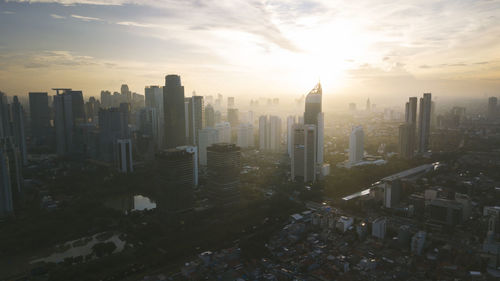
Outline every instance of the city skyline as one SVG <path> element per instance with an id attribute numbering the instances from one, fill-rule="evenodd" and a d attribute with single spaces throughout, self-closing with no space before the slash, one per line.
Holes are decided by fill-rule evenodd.
<path id="1" fill-rule="evenodd" d="M 0 1 L 0 24 L 3 36 L 0 40 L 0 81 L 3 91 L 11 95 L 26 95 L 30 91 L 47 91 L 56 85 L 81 89 L 85 96 L 97 96 L 100 91 L 113 89 L 126 82 L 133 92 L 143 93 L 145 85 L 162 85 L 160 78 L 164 72 L 182 75 L 187 94 L 195 90 L 202 95 L 214 95 L 218 93 L 239 98 L 267 93 L 280 97 L 301 97 L 319 78 L 324 88 L 325 100 L 348 96 L 404 99 L 408 96 L 424 92 L 432 92 L 441 97 L 479 97 L 494 95 L 500 90 L 500 82 L 498 78 L 500 61 L 496 54 L 500 53 L 499 26 L 498 12 L 500 5 L 499 1 L 454 2 L 450 1 L 408 2 L 403 4 L 358 2 L 354 3 L 313 1 L 292 3 L 286 1 L 252 2 L 248 1 L 203 3 L 198 2 L 154 1 L 137 2 L 124 0 L 104 1 L 55 0 L 51 1 Z"/>

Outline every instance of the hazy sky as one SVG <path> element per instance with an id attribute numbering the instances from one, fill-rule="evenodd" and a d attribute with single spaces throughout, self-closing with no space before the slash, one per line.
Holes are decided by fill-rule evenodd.
<path id="1" fill-rule="evenodd" d="M 85 95 L 98 95 L 101 89 L 118 90 L 122 83 L 127 83 L 133 91 L 143 93 L 145 85 L 163 84 L 165 74 L 180 73 L 188 94 L 194 90 L 201 95 L 220 93 L 237 96 L 289 96 L 294 98 L 308 92 L 320 78 L 327 97 L 347 96 L 399 99 L 429 91 L 442 96 L 471 96 L 500 95 L 500 1 L 483 1 L 451 0 L 445 1 L 409 0 L 405 1 L 367 0 L 346 1 L 322 0 L 315 1 L 163 0 L 62 0 L 0 1 L 0 89 L 12 95 L 42 90 L 47 91 L 52 87 L 69 87 L 83 90 Z"/>

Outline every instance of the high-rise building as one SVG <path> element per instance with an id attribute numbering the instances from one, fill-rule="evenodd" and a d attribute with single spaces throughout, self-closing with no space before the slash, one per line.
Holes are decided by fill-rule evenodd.
<path id="1" fill-rule="evenodd" d="M 222 123 L 218 123 L 215 125 L 215 129 L 217 130 L 218 137 L 218 141 L 221 142 L 227 143 L 231 143 L 231 126 L 229 122 L 220 122 Z"/>
<path id="2" fill-rule="evenodd" d="M 419 117 L 418 132 L 419 145 L 418 147 L 419 153 L 424 153 L 428 151 L 429 147 L 430 128 L 431 110 L 431 93 L 424 93 L 423 97 L 420 100 L 420 107 L 419 111 L 420 111 Z"/>
<path id="3" fill-rule="evenodd" d="M 208 127 L 214 127 L 216 122 L 215 121 L 215 112 L 213 106 L 210 104 L 208 104 L 205 108 L 205 126 Z"/>
<path id="4" fill-rule="evenodd" d="M 316 126 L 309 124 L 304 125 L 302 124 L 295 124 L 293 127 L 294 132 L 292 142 L 293 140 L 293 152 L 291 162 L 291 176 L 293 180 L 301 180 L 304 182 L 313 182 L 316 180 L 317 154 L 316 143 Z"/>
<path id="5" fill-rule="evenodd" d="M 269 118 L 266 116 L 261 116 L 259 119 L 259 149 L 274 152 L 278 152 L 281 148 L 281 119 L 277 116 L 270 116 Z"/>
<path id="6" fill-rule="evenodd" d="M 410 97 L 408 102 L 405 105 L 405 123 L 399 127 L 399 147 L 400 157 L 404 159 L 409 159 L 413 158 L 416 147 L 416 137 L 417 115 L 417 97 Z"/>
<path id="7" fill-rule="evenodd" d="M 4 137 L 11 136 L 10 127 L 10 120 L 9 107 L 7 97 L 3 92 L 0 92 L 0 137 Z"/>
<path id="8" fill-rule="evenodd" d="M 364 155 L 364 134 L 362 126 L 354 126 L 352 129 L 350 136 L 349 147 L 349 164 L 354 164 L 361 161 L 363 159 Z"/>
<path id="9" fill-rule="evenodd" d="M 232 128 L 236 128 L 239 124 L 239 112 L 237 108 L 228 108 L 227 113 L 227 120 L 231 125 Z"/>
<path id="10" fill-rule="evenodd" d="M 208 147 L 213 144 L 219 142 L 218 134 L 217 130 L 211 127 L 207 127 L 199 131 L 199 139 L 198 143 L 199 153 L 199 159 L 200 165 L 206 166 L 207 164 L 207 147 Z"/>
<path id="11" fill-rule="evenodd" d="M 253 127 L 254 126 L 248 123 L 243 123 L 238 126 L 237 137 L 237 145 L 242 148 L 246 148 L 255 146 L 254 145 Z"/>
<path id="12" fill-rule="evenodd" d="M 123 99 L 122 102 L 126 102 L 130 103 L 132 99 L 132 94 L 127 84 L 123 84 L 122 83 L 120 92 Z"/>
<path id="13" fill-rule="evenodd" d="M 164 208 L 170 212 L 174 212 L 190 208 L 193 200 L 194 172 L 194 154 L 187 149 L 171 148 L 158 152 L 156 156 L 156 164 L 159 174 L 158 179 L 165 188 L 162 193 L 165 195 L 167 203 L 159 208 Z"/>
<path id="14" fill-rule="evenodd" d="M 322 165 L 323 159 L 324 135 L 324 116 L 322 112 L 322 88 L 320 83 L 318 83 L 313 90 L 310 91 L 306 97 L 305 104 L 304 120 L 303 123 L 306 124 L 311 124 L 316 126 L 316 160 L 318 165 Z M 317 169 L 318 171 L 321 169 Z"/>
<path id="15" fill-rule="evenodd" d="M 165 139 L 166 148 L 173 148 L 184 145 L 186 142 L 185 116 L 184 97 L 184 88 L 181 84 L 180 76 L 176 75 L 167 75 L 165 78 L 165 87 L 163 87 L 163 97 L 165 124 Z"/>
<path id="16" fill-rule="evenodd" d="M 116 141 L 117 149 L 117 162 L 118 170 L 123 173 L 128 173 L 133 172 L 133 168 L 132 147 L 132 143 L 130 139 L 119 139 Z"/>
<path id="17" fill-rule="evenodd" d="M 292 143 L 293 135 L 293 127 L 295 123 L 296 125 L 296 116 L 288 116 L 287 119 L 287 152 L 289 157 L 291 157 L 293 152 L 293 141 Z"/>
<path id="18" fill-rule="evenodd" d="M 196 146 L 178 146 L 177 149 L 185 151 L 191 155 L 192 155 L 192 162 L 193 172 L 192 177 L 193 177 L 192 181 L 194 186 L 198 186 L 198 150 Z"/>
<path id="19" fill-rule="evenodd" d="M 24 118 L 25 120 L 24 110 L 17 96 L 13 96 L 13 103 L 11 104 L 12 126 L 12 131 L 14 138 L 14 140 L 20 151 L 22 161 L 23 165 L 27 165 L 27 151 L 25 133 L 25 127 Z"/>
<path id="20" fill-rule="evenodd" d="M 163 88 L 158 86 L 150 86 L 145 88 L 145 103 L 146 107 L 153 108 L 155 109 L 157 121 L 156 120 L 157 126 L 157 133 L 155 136 L 155 142 L 158 149 L 163 148 L 165 143 L 165 125 Z"/>
<path id="21" fill-rule="evenodd" d="M 20 201 L 22 195 L 23 189 L 22 160 L 21 154 L 19 149 L 15 142 L 14 138 L 11 136 L 9 137 L 0 138 L 0 153 L 4 156 L 0 156 L 1 160 L 7 161 L 3 164 L 1 164 L 0 170 L 6 169 L 6 180 L 3 180 L 4 175 L 2 171 L 0 171 L 0 181 L 4 181 L 0 185 L 0 193 L 0 201 L 3 201 L 2 195 L 6 196 L 5 201 L 0 203 L 0 205 L 9 206 L 9 200 L 11 206 L 15 203 Z M 0 217 L 2 210 L 2 206 L 0 206 Z"/>
<path id="22" fill-rule="evenodd" d="M 38 144 L 43 143 L 47 143 L 47 139 L 50 134 L 50 118 L 49 105 L 48 94 L 45 92 L 29 92 L 29 100 L 31 127 L 31 135 L 34 143 Z"/>
<path id="23" fill-rule="evenodd" d="M 3 217 L 11 215 L 13 213 L 14 209 L 13 205 L 12 188 L 10 177 L 9 161 L 8 157 L 0 146 L 0 217 Z"/>
<path id="24" fill-rule="evenodd" d="M 99 151 L 98 155 L 101 160 L 111 162 L 115 160 L 118 152 L 116 149 L 116 143 L 118 139 L 130 139 L 130 134 L 128 124 L 129 115 L 126 107 L 118 108 L 101 109 L 99 112 Z"/>
<path id="25" fill-rule="evenodd" d="M 498 101 L 497 97 L 489 97 L 488 101 L 487 116 L 488 119 L 492 120 L 498 117 Z"/>
<path id="26" fill-rule="evenodd" d="M 415 137 L 414 139 L 415 133 L 412 134 L 412 130 L 414 132 L 414 128 L 415 129 L 414 125 L 408 123 L 404 123 L 399 126 L 399 154 L 400 158 L 405 159 L 411 159 L 413 156 L 414 152 L 413 145 L 415 142 Z"/>
<path id="27" fill-rule="evenodd" d="M 239 200 L 239 189 L 241 165 L 241 152 L 239 147 L 233 144 L 223 143 L 216 143 L 207 148 L 208 188 L 211 199 L 219 206 L 234 203 Z"/>
<path id="28" fill-rule="evenodd" d="M 203 96 L 197 96 L 193 95 L 192 97 L 185 98 L 186 104 L 187 106 L 185 111 L 186 117 L 185 116 L 186 124 L 186 131 L 187 143 L 194 145 L 197 145 L 198 139 L 198 131 L 204 127 L 204 111 Z"/>
<path id="29" fill-rule="evenodd" d="M 111 92 L 106 90 L 102 90 L 100 94 L 101 107 L 103 108 L 107 108 L 112 107 L 113 104 Z"/>
<path id="30" fill-rule="evenodd" d="M 375 219 L 372 223 L 372 236 L 373 236 L 380 239 L 384 239 L 386 234 L 386 219 L 382 217 Z"/>
<path id="31" fill-rule="evenodd" d="M 425 243 L 426 239 L 426 232 L 424 231 L 419 231 L 412 237 L 411 242 L 411 251 L 412 253 L 417 255 L 421 255 L 424 248 Z"/>
<path id="32" fill-rule="evenodd" d="M 54 98 L 55 122 L 56 134 L 57 154 L 64 155 L 81 153 L 83 149 L 79 132 L 79 126 L 84 122 L 84 111 L 83 96 L 81 91 L 73 91 L 70 89 L 59 89 L 53 89 L 58 92 Z M 64 91 L 61 93 L 58 91 Z"/>
<path id="33" fill-rule="evenodd" d="M 371 111 L 372 107 L 371 106 L 370 100 L 368 97 L 366 104 L 366 111 Z"/>
<path id="34" fill-rule="evenodd" d="M 227 100 L 227 107 L 229 108 L 233 108 L 235 105 L 235 98 L 233 97 L 228 97 Z"/>

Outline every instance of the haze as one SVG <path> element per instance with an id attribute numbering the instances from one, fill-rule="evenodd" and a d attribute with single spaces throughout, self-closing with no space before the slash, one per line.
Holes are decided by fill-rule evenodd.
<path id="1" fill-rule="evenodd" d="M 379 102 L 404 101 L 407 96 L 429 91 L 440 97 L 483 97 L 500 92 L 500 1 L 405 1 L 401 4 L 390 1 L 185 1 L 84 0 L 0 1 L 0 86 L 10 95 L 25 95 L 29 91 L 47 91 L 52 87 L 69 87 L 82 89 L 85 96 L 97 96 L 103 88 L 113 90 L 126 82 L 132 91 L 143 93 L 145 85 L 160 84 L 165 73 L 179 73 L 182 77 L 188 94 L 194 91 L 201 95 L 223 94 L 248 99 L 259 96 L 296 97 L 304 95 L 319 79 L 322 83 L 326 100 L 343 97 L 356 98 L 379 98 Z"/>

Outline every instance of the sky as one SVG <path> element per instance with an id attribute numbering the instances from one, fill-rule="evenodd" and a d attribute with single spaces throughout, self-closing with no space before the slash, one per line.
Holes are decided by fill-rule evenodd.
<path id="1" fill-rule="evenodd" d="M 326 0 L 295 1 L 289 0 L 77 0 L 0 0 L 0 90 L 10 95 L 23 95 L 30 91 L 48 91 L 54 87 L 66 87 L 83 90 L 86 96 L 98 95 L 102 89 L 118 91 L 121 84 L 127 83 L 133 92 L 144 93 L 145 85 L 163 85 L 165 74 L 180 74 L 188 96 L 193 90 L 199 95 L 222 95 L 248 98 L 265 96 L 299 98 L 321 81 L 325 98 L 368 98 L 389 101 L 398 101 L 427 92 L 444 97 L 483 97 L 500 94 L 500 0 L 447 0 L 443 1 L 413 0 L 364 0 L 348 1 Z"/>

